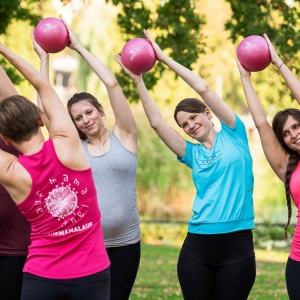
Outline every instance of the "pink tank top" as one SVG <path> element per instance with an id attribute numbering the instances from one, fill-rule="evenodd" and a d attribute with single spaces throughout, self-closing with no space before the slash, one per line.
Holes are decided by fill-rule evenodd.
<path id="1" fill-rule="evenodd" d="M 300 261 L 300 222 L 299 218 L 300 202 L 300 161 L 299 161 L 297 166 L 293 173 L 292 174 L 290 182 L 290 189 L 292 197 L 296 207 L 297 207 L 297 222 L 292 242 L 290 256 L 293 260 Z"/>
<path id="2" fill-rule="evenodd" d="M 18 205 L 20 210 L 31 224 L 32 230 L 29 252 L 23 271 L 42 277 L 54 279 L 69 279 L 82 277 L 99 272 L 109 267 L 110 262 L 105 249 L 100 219 L 100 211 L 98 207 L 96 191 L 90 168 L 86 170 L 73 170 L 63 165 L 57 157 L 52 139 L 45 142 L 41 151 L 32 155 L 21 155 L 18 160 L 27 170 L 30 174 L 32 179 L 32 190 L 26 199 Z"/>

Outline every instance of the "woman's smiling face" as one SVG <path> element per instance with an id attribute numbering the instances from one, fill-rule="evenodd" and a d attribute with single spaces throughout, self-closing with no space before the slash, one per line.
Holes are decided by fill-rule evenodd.
<path id="1" fill-rule="evenodd" d="M 289 115 L 283 127 L 283 131 L 282 133 L 283 139 L 286 145 L 293 150 L 299 153 L 300 153 L 300 124 L 293 116 Z"/>
<path id="2" fill-rule="evenodd" d="M 183 111 L 179 111 L 177 115 L 177 120 L 180 125 L 186 134 L 200 142 L 206 140 L 210 133 L 213 129 L 213 125 L 211 121 L 211 114 L 208 108 L 204 112 L 200 113 L 192 113 Z"/>
<path id="3" fill-rule="evenodd" d="M 88 136 L 98 133 L 103 125 L 102 118 L 102 116 L 98 109 L 88 101 L 84 100 L 78 102 L 73 104 L 70 110 L 71 114 L 78 129 L 84 133 Z"/>

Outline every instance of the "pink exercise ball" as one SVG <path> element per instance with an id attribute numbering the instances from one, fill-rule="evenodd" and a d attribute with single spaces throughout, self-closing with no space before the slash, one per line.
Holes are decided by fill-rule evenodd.
<path id="1" fill-rule="evenodd" d="M 138 73 L 138 74 L 147 72 L 152 69 L 156 62 L 157 57 L 155 51 L 152 46 L 151 42 L 145 39 L 141 38 L 134 38 L 126 43 L 122 49 L 121 60 L 122 64 L 133 73 Z"/>
<path id="2" fill-rule="evenodd" d="M 56 53 L 61 51 L 68 45 L 69 41 L 69 36 L 68 31 L 64 23 L 60 19 L 49 17 L 51 18 L 46 18 L 40 21 L 36 26 L 34 30 L 34 37 L 36 41 L 46 52 L 51 53 Z"/>
<path id="3" fill-rule="evenodd" d="M 256 72 L 264 70 L 271 62 L 271 57 L 269 47 L 267 42 L 262 36 L 256 35 L 252 35 L 243 39 L 239 45 L 237 49 L 237 57 L 245 69 L 252 72 Z"/>

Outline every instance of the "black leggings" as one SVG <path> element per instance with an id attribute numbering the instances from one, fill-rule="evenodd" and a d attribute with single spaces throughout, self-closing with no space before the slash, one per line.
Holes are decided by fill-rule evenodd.
<path id="1" fill-rule="evenodd" d="M 184 299 L 189 300 L 246 300 L 255 281 L 256 273 L 256 266 L 251 231 L 241 231 L 239 232 L 219 235 L 206 235 L 188 234 L 179 256 L 177 268 L 178 276 Z"/>
<path id="2" fill-rule="evenodd" d="M 286 268 L 286 274 L 285 272 L 287 289 L 290 300 L 299 300 L 300 298 L 300 287 L 299 283 L 300 273 L 300 262 L 294 260 L 289 257 L 287 261 Z"/>
<path id="3" fill-rule="evenodd" d="M 79 278 L 63 280 L 49 279 L 33 275 L 28 273 L 24 273 L 24 276 L 21 300 L 92 300 L 110 300 L 110 272 L 109 268 L 105 270 L 92 275 Z"/>
<path id="4" fill-rule="evenodd" d="M 26 256 L 0 256 L 0 300 L 20 300 L 21 292 L 22 288 L 23 274 L 23 270 L 24 264 L 26 260 Z"/>
<path id="5" fill-rule="evenodd" d="M 140 260 L 140 256 L 141 252 L 140 241 L 138 243 L 126 246 L 108 248 L 106 249 L 111 263 L 110 267 L 111 273 L 111 296 L 110 300 L 125 300 L 129 299 L 130 294 L 135 281 L 139 266 Z"/>

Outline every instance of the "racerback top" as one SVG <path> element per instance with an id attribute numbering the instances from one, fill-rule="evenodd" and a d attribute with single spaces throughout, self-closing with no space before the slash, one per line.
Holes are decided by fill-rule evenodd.
<path id="1" fill-rule="evenodd" d="M 37 153 L 30 155 L 20 155 L 19 161 L 29 173 L 32 179 L 32 190 L 26 199 L 18 205 L 20 209 L 32 226 L 31 243 L 28 256 L 23 271 L 42 277 L 54 279 L 68 279 L 77 278 L 97 273 L 107 268 L 110 264 L 105 247 L 100 222 L 100 212 L 97 201 L 96 189 L 93 181 L 91 169 L 83 170 L 74 170 L 63 165 L 57 157 L 52 138 L 43 143 L 43 148 Z"/>
<path id="2" fill-rule="evenodd" d="M 140 222 L 136 199 L 136 179 L 137 155 L 129 151 L 122 145 L 113 132 L 110 133 L 110 148 L 108 152 L 100 156 L 91 156 L 88 152 L 87 145 L 87 141 L 82 141 L 83 147 L 88 157 L 92 170 L 98 196 L 98 201 L 102 214 L 101 220 L 106 247 L 118 247 L 137 243 L 140 239 Z"/>

